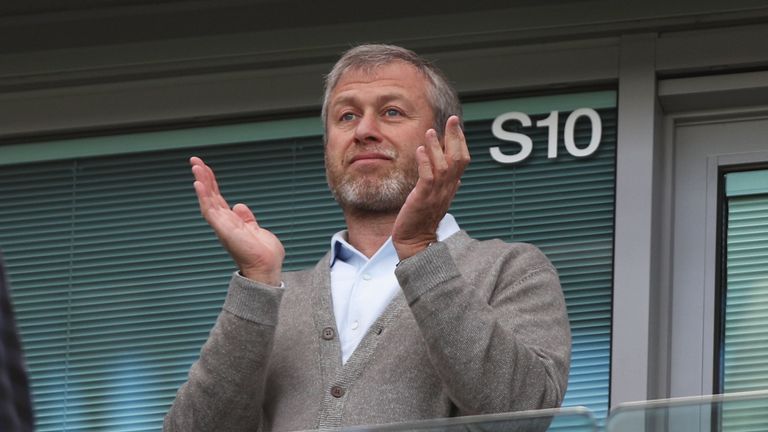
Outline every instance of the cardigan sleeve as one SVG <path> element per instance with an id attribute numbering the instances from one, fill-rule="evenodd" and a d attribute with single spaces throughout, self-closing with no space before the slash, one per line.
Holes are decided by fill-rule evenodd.
<path id="1" fill-rule="evenodd" d="M 520 243 L 512 244 L 496 242 L 475 242 L 466 255 L 455 259 L 444 242 L 436 243 L 420 253 L 402 262 L 396 270 L 397 277 L 427 346 L 429 359 L 443 382 L 449 396 L 462 415 L 550 408 L 560 406 L 566 389 L 570 358 L 570 330 L 562 292 L 556 271 L 544 255 L 534 246 Z"/>
<path id="2" fill-rule="evenodd" d="M 236 274 L 231 281 L 223 309 L 207 341 L 202 348 L 199 359 L 191 367 L 187 382 L 181 386 L 172 405 L 164 420 L 163 430 L 186 432 L 222 430 L 231 431 L 253 431 L 262 430 L 263 417 L 261 408 L 263 399 L 267 364 L 271 353 L 279 306 L 283 293 L 282 289 L 256 283 Z"/>

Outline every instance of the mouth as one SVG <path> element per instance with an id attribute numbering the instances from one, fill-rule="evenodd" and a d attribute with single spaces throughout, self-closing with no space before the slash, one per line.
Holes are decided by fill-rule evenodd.
<path id="1" fill-rule="evenodd" d="M 383 153 L 375 152 L 364 152 L 354 155 L 350 160 L 350 165 L 360 162 L 390 161 L 394 158 L 390 156 Z"/>

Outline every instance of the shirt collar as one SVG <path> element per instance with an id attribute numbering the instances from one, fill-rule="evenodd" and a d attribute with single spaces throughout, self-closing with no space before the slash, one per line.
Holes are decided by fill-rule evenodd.
<path id="1" fill-rule="evenodd" d="M 330 267 L 333 267 L 337 259 L 347 262 L 347 261 L 361 259 L 368 262 L 368 258 L 347 242 L 348 230 L 343 230 L 334 234 L 331 240 L 331 246 Z M 454 217 L 451 214 L 447 213 L 438 225 L 437 236 L 438 241 L 442 241 L 461 230 Z M 374 255 L 374 257 L 393 248 L 390 237 Z"/>

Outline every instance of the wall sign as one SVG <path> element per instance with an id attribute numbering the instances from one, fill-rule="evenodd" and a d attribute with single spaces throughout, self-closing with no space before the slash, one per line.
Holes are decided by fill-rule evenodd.
<path id="1" fill-rule="evenodd" d="M 564 126 L 563 139 L 566 151 L 574 157 L 586 157 L 592 155 L 599 147 L 602 134 L 602 122 L 598 112 L 591 108 L 579 108 L 569 113 Z M 533 141 L 528 135 L 521 133 L 508 131 L 503 128 L 503 124 L 509 121 L 517 121 L 524 127 L 530 127 L 532 123 L 531 117 L 522 112 L 507 112 L 496 117 L 492 124 L 492 134 L 499 140 L 516 143 L 521 147 L 516 154 L 503 153 L 498 146 L 494 146 L 489 149 L 493 160 L 503 164 L 514 164 L 526 160 L 531 154 L 533 147 Z M 547 155 L 548 159 L 554 159 L 558 157 L 559 117 L 559 111 L 551 111 L 549 116 L 536 122 L 536 127 L 546 127 L 548 131 L 548 150 Z M 583 117 L 591 123 L 591 136 L 589 144 L 583 148 L 576 146 L 575 131 L 576 122 Z"/>

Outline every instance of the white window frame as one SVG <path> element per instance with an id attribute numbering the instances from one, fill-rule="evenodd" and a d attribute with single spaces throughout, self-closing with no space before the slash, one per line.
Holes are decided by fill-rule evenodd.
<path id="1" fill-rule="evenodd" d="M 681 157 L 676 149 L 679 127 L 713 125 L 753 119 L 768 119 L 768 105 L 744 105 L 744 95 L 764 92 L 768 72 L 752 72 L 740 76 L 728 75 L 668 80 L 660 83 L 659 95 L 662 105 L 668 101 L 671 112 L 664 119 L 665 132 L 664 145 L 670 162 L 664 182 L 667 190 L 662 203 L 664 218 L 668 221 L 659 233 L 667 240 L 660 258 L 674 264 L 666 264 L 662 271 L 656 305 L 665 316 L 663 328 L 664 336 L 657 344 L 657 355 L 662 360 L 658 371 L 661 378 L 658 389 L 664 392 L 663 397 L 678 397 L 714 393 L 716 327 L 717 263 L 719 187 L 721 168 L 747 164 L 768 162 L 768 150 L 759 149 L 759 143 L 735 147 L 730 143 L 723 150 L 708 154 L 705 148 L 694 156 L 695 160 L 673 160 Z M 681 195 L 691 191 L 674 191 L 676 174 L 706 179 L 696 190 L 692 205 L 701 205 L 691 211 L 703 212 L 705 216 L 697 221 L 686 220 L 686 232 L 695 232 L 704 236 L 703 249 L 691 245 L 691 236 L 679 235 L 674 226 L 675 208 L 675 194 Z M 709 109 L 701 110 L 689 110 L 691 101 L 698 101 Z M 673 112 L 676 107 L 687 107 L 679 112 Z M 673 172 L 674 165 L 684 172 Z"/>

